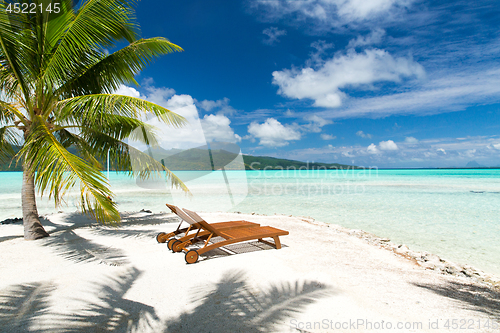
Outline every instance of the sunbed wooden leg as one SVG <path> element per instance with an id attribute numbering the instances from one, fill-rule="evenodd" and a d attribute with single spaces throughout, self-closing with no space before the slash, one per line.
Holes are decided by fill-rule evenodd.
<path id="1" fill-rule="evenodd" d="M 281 249 L 281 244 L 279 238 L 279 236 L 273 236 L 274 244 L 272 242 L 268 241 L 267 241 L 263 239 L 262 238 L 258 239 L 258 241 L 268 245 L 273 246 L 277 249 Z"/>
<path id="2" fill-rule="evenodd" d="M 281 249 L 281 244 L 279 238 L 279 236 L 274 236 L 273 238 L 275 242 L 275 245 L 276 249 Z"/>

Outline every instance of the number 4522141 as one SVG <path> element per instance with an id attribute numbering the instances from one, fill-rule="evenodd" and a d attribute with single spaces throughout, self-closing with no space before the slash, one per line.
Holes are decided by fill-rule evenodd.
<path id="1" fill-rule="evenodd" d="M 44 13 L 55 13 L 55 14 L 59 13 L 61 9 L 60 7 L 60 3 L 53 3 L 55 4 L 50 3 L 44 7 L 42 4 L 30 3 L 9 3 L 6 9 L 7 13 L 13 13 L 34 14 L 39 13 L 43 14 Z"/>

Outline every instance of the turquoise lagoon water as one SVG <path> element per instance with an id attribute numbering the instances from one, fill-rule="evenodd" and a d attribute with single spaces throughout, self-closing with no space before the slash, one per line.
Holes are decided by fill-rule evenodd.
<path id="1" fill-rule="evenodd" d="M 337 224 L 349 228 L 366 230 L 379 236 L 390 238 L 393 242 L 407 245 L 412 249 L 432 252 L 453 261 L 474 266 L 500 276 L 500 170 L 362 170 L 240 171 L 214 172 L 207 174 L 192 172 L 177 172 L 193 193 L 192 198 L 160 187 L 161 179 L 147 184 L 137 182 L 123 173 L 110 173 L 110 183 L 121 211 L 135 211 L 145 208 L 155 212 L 166 211 L 165 202 L 171 202 L 194 210 L 215 211 L 223 210 L 265 214 L 288 214 L 311 217 L 324 222 Z M 21 173 L 11 172 L 0 172 L 0 219 L 21 216 Z M 70 211 L 75 209 L 74 198 L 68 197 L 67 206 L 57 209 L 45 198 L 38 202 L 40 213 L 45 214 L 59 210 Z"/>

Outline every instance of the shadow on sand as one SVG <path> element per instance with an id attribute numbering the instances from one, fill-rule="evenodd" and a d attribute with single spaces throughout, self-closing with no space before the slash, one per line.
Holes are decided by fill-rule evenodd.
<path id="1" fill-rule="evenodd" d="M 335 293 L 333 289 L 315 281 L 276 284 L 269 287 L 265 290 L 257 289 L 249 285 L 243 272 L 231 272 L 224 275 L 222 279 L 210 288 L 205 288 L 194 291 L 192 302 L 199 303 L 193 311 L 183 313 L 177 318 L 165 322 L 165 333 L 184 332 L 273 332 L 276 324 L 283 323 L 286 319 L 303 311 L 309 305 L 313 303 L 318 299 Z"/>
<path id="2" fill-rule="evenodd" d="M 169 300 L 167 295 L 165 302 L 183 304 L 190 302 L 197 305 L 193 311 L 185 312 L 178 317 L 167 320 L 161 320 L 152 306 L 127 299 L 124 296 L 142 273 L 135 268 L 131 268 L 114 278 L 107 278 L 102 283 L 98 283 L 86 294 L 99 297 L 97 301 L 89 302 L 82 299 L 75 300 L 84 304 L 76 313 L 54 313 L 51 309 L 50 295 L 56 288 L 52 283 L 41 283 L 17 285 L 0 292 L 0 327 L 7 332 L 100 332 L 108 331 L 119 332 L 213 332 L 221 331 L 228 332 L 271 332 L 276 324 L 283 323 L 286 319 L 303 311 L 306 307 L 320 298 L 335 293 L 331 288 L 314 281 L 274 284 L 264 290 L 252 288 L 246 280 L 243 272 L 225 274 L 221 280 L 213 285 L 195 290 L 192 300 Z"/>
<path id="3" fill-rule="evenodd" d="M 124 214 L 124 219 L 121 225 L 116 227 L 108 226 L 104 226 L 87 218 L 79 213 L 73 213 L 67 215 L 61 224 L 54 224 L 50 220 L 43 218 L 42 225 L 54 227 L 50 232 L 51 237 L 39 240 L 41 245 L 53 248 L 56 253 L 66 259 L 76 262 L 97 262 L 112 266 L 120 266 L 128 263 L 127 259 L 122 250 L 109 246 L 97 243 L 78 235 L 74 230 L 84 227 L 89 227 L 91 232 L 102 236 L 107 236 L 123 238 L 129 238 L 150 237 L 153 241 L 157 233 L 157 230 L 124 230 L 121 226 L 135 226 L 153 225 L 164 223 L 177 222 L 174 217 L 165 217 L 163 214 L 159 216 L 139 214 L 141 216 L 134 216 L 134 214 Z"/>
<path id="4" fill-rule="evenodd" d="M 498 322 L 500 322 L 500 291 L 491 289 L 491 288 L 481 286 L 455 282 L 449 282 L 443 286 L 439 286 L 427 284 L 419 284 L 415 283 L 413 284 L 419 287 L 424 288 L 445 297 L 457 300 L 463 303 L 463 307 L 467 309 L 471 309 L 485 314 L 493 318 Z"/>
<path id="5" fill-rule="evenodd" d="M 142 272 L 135 268 L 130 268 L 128 271 L 113 279 L 109 279 L 98 285 L 98 287 L 92 293 L 99 296 L 99 301 L 94 303 L 89 303 L 81 310 L 77 313 L 69 315 L 56 315 L 56 320 L 53 322 L 56 329 L 51 331 L 64 332 L 101 332 L 105 331 L 122 332 L 141 332 L 151 330 L 157 330 L 160 322 L 160 319 L 156 313 L 155 309 L 149 305 L 127 299 L 123 297 L 132 287 L 133 283 L 139 278 Z"/>
<path id="6" fill-rule="evenodd" d="M 69 260 L 76 262 L 89 262 L 96 261 L 111 266 L 120 266 L 128 263 L 125 255 L 122 250 L 110 246 L 106 246 L 92 241 L 78 235 L 72 230 L 67 230 L 56 233 L 52 233 L 52 236 L 41 240 L 40 245 L 51 247 L 55 252 L 57 254 Z"/>
<path id="7" fill-rule="evenodd" d="M 0 320 L 1 330 L 7 332 L 103 332 L 107 331 L 122 332 L 139 332 L 152 329 L 161 329 L 159 319 L 154 308 L 145 304 L 126 299 L 123 297 L 142 273 L 135 268 L 131 268 L 124 273 L 115 278 L 108 279 L 97 285 L 91 294 L 99 297 L 98 303 L 88 303 L 74 314 L 63 314 L 51 313 L 49 298 L 55 287 L 49 283 L 39 283 L 14 286 L 5 291 L 0 293 Z M 41 321 L 43 315 L 51 316 L 49 320 Z"/>
<path id="8" fill-rule="evenodd" d="M 23 238 L 23 236 L 19 235 L 21 236 L 10 236 L 0 237 L 0 243 L 6 241 L 19 238 Z"/>
<path id="9" fill-rule="evenodd" d="M 24 284 L 12 286 L 6 290 L 0 292 L 0 330 L 4 332 L 28 332 L 37 323 L 41 316 L 48 312 L 50 306 L 49 301 L 50 294 L 56 288 L 53 284 L 46 282 L 36 282 L 38 283 Z"/>

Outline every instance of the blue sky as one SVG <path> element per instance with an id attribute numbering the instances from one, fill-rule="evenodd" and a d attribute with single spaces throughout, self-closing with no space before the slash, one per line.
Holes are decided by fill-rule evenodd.
<path id="1" fill-rule="evenodd" d="M 487 166 L 500 165 L 500 8 L 498 1 L 352 0 L 194 0 L 172 1 L 143 0 L 137 4 L 137 17 L 143 37 L 164 36 L 186 51 L 162 57 L 137 77 L 141 87 L 122 87 L 119 92 L 147 98 L 185 116 L 193 125 L 181 132 L 164 129 L 162 145 L 166 148 L 194 145 L 193 133 L 203 131 L 205 139 L 212 141 L 230 141 L 238 143 L 245 154 L 273 156 L 308 161 L 335 162 L 377 167 L 433 167 L 464 166 L 472 160 Z"/>

